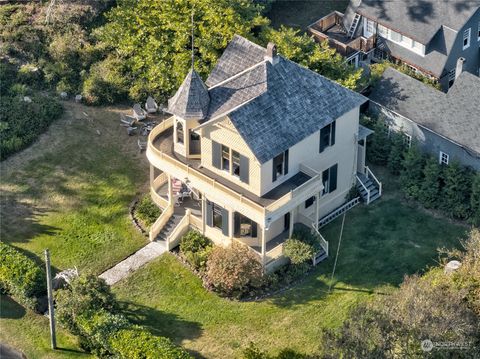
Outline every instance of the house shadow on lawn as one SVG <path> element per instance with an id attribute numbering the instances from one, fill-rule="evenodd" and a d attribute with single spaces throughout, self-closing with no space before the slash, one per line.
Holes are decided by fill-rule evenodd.
<path id="1" fill-rule="evenodd" d="M 23 318 L 26 314 L 26 309 L 11 298 L 9 296 L 1 294 L 0 297 L 0 319 L 18 319 Z"/>
<path id="2" fill-rule="evenodd" d="M 161 336 L 169 338 L 177 345 L 181 345 L 183 340 L 193 340 L 201 336 L 203 329 L 199 323 L 185 320 L 180 318 L 176 315 L 171 313 L 166 313 L 152 308 L 128 301 L 120 301 L 121 312 L 128 317 L 128 318 L 132 323 L 143 326 L 153 334 L 157 336 Z M 198 357 L 197 352 L 194 356 Z"/>

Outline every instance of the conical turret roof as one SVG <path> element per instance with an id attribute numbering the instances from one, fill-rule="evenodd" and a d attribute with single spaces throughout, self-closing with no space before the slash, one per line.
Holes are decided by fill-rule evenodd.
<path id="1" fill-rule="evenodd" d="M 190 70 L 182 84 L 173 97 L 168 102 L 168 108 L 169 112 L 183 119 L 203 119 L 207 116 L 210 99 L 207 87 L 206 86 L 197 72 Z"/>

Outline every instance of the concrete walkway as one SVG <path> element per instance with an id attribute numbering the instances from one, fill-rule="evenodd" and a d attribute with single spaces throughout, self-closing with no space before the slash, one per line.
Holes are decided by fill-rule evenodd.
<path id="1" fill-rule="evenodd" d="M 99 277 L 105 280 L 108 285 L 113 285 L 147 263 L 151 261 L 167 251 L 165 242 L 155 241 L 148 244 L 113 267 L 102 273 Z"/>

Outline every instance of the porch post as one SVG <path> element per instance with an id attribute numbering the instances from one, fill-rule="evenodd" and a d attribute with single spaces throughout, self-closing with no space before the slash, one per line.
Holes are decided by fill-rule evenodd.
<path id="1" fill-rule="evenodd" d="M 173 193 L 173 186 L 172 179 L 171 175 L 168 175 L 168 192 L 169 204 L 172 205 L 174 204 Z"/>
<path id="2" fill-rule="evenodd" d="M 363 144 L 363 152 L 362 150 L 363 162 L 362 160 L 363 166 L 362 173 L 365 174 L 366 170 L 366 148 L 367 142 L 365 137 Z"/>
<path id="3" fill-rule="evenodd" d="M 293 233 L 294 221 L 294 209 L 293 209 L 288 213 L 290 213 L 289 224 L 289 238 L 291 238 Z"/>
<path id="4" fill-rule="evenodd" d="M 202 208 L 202 235 L 205 235 L 206 223 L 206 199 L 203 193 L 202 194 L 201 204 Z"/>
<path id="5" fill-rule="evenodd" d="M 265 227 L 262 227 L 261 234 L 262 237 L 261 242 L 262 240 L 261 247 L 261 253 L 262 265 L 265 270 L 266 256 L 266 244 Z"/>
<path id="6" fill-rule="evenodd" d="M 319 214 L 319 195 L 318 191 L 315 195 L 315 205 L 316 203 L 315 210 L 315 221 L 314 226 L 318 231 Z"/>
<path id="7" fill-rule="evenodd" d="M 228 212 L 228 214 L 229 236 L 230 239 L 233 239 L 234 233 L 234 212 L 231 208 Z"/>

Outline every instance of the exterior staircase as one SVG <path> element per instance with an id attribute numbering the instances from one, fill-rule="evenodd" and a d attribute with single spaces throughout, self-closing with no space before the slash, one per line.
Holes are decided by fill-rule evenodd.
<path id="1" fill-rule="evenodd" d="M 356 13 L 352 22 L 349 30 L 347 35 L 349 38 L 353 38 L 354 35 L 358 25 L 360 21 L 361 15 L 357 13 Z"/>
<path id="2" fill-rule="evenodd" d="M 174 230 L 183 218 L 184 214 L 176 213 L 174 213 L 163 227 L 158 235 L 155 240 L 156 242 L 165 241 L 166 243 L 167 238 L 171 235 Z"/>
<path id="3" fill-rule="evenodd" d="M 381 195 L 381 184 L 376 181 L 372 178 L 364 174 L 359 172 L 357 175 L 357 188 L 362 198 L 366 203 L 367 205 L 379 198 Z"/>

